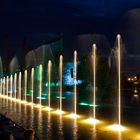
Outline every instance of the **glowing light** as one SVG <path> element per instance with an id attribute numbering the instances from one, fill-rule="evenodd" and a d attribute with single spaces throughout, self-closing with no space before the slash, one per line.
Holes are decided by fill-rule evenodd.
<path id="1" fill-rule="evenodd" d="M 67 115 L 68 118 L 72 118 L 77 119 L 75 118 L 80 118 L 80 116 L 74 113 Z"/>
<path id="2" fill-rule="evenodd" d="M 42 94 L 41 96 L 42 90 L 42 71 L 43 69 L 41 64 L 39 67 L 39 68 L 40 81 L 39 82 L 39 96 L 40 96 L 39 100 L 40 98 L 39 103 L 41 107 L 42 102 L 41 104 L 41 98 Z"/>
<path id="3" fill-rule="evenodd" d="M 140 96 L 137 94 L 132 95 L 136 98 L 138 98 Z"/>
<path id="4" fill-rule="evenodd" d="M 121 51 L 120 47 L 122 46 L 120 46 L 121 42 L 120 44 L 121 37 L 118 33 L 117 38 L 117 45 L 118 49 L 117 47 L 118 51 L 117 49 L 118 57 L 118 125 L 121 125 Z"/>
<path id="5" fill-rule="evenodd" d="M 59 64 L 60 62 L 59 67 L 59 72 L 60 82 L 59 95 L 60 93 L 59 98 L 59 108 L 61 112 L 62 110 L 62 78 L 63 64 L 63 56 L 61 54 L 60 59 L 60 60 Z"/>
<path id="6" fill-rule="evenodd" d="M 33 92 L 34 88 L 34 68 L 32 68 L 31 73 L 31 80 L 30 84 L 31 92 L 31 102 L 34 103 L 34 95 L 33 94 L 34 90 Z"/>
<path id="7" fill-rule="evenodd" d="M 90 118 L 83 121 L 85 123 L 92 124 L 96 124 L 100 123 L 100 121 L 96 119 L 92 118 Z"/>
<path id="8" fill-rule="evenodd" d="M 95 107 L 96 101 L 96 44 L 93 44 L 93 105 L 94 103 L 93 110 L 93 117 L 95 121 L 96 119 L 96 105 Z"/>
<path id="9" fill-rule="evenodd" d="M 134 76 L 134 79 L 137 80 L 137 76 Z"/>
<path id="10" fill-rule="evenodd" d="M 121 132 L 122 131 L 126 131 L 127 129 L 127 128 L 121 125 L 115 124 L 114 125 L 108 126 L 107 129 L 113 131 L 117 131 Z"/>
<path id="11" fill-rule="evenodd" d="M 131 81 L 131 78 L 128 78 L 128 81 Z"/>
<path id="12" fill-rule="evenodd" d="M 26 98 L 27 86 L 27 70 L 25 70 L 24 73 L 24 99 L 26 102 Z"/>
<path id="13" fill-rule="evenodd" d="M 51 79 L 51 64 L 52 66 L 50 59 L 48 62 L 48 105 L 50 109 L 50 97 L 51 91 L 50 87 Z"/>
<path id="14" fill-rule="evenodd" d="M 50 111 L 53 109 L 49 107 L 45 107 L 44 109 L 43 107 L 43 110 Z"/>
<path id="15" fill-rule="evenodd" d="M 135 88 L 134 93 L 138 93 L 138 90 L 136 89 Z"/>
<path id="16" fill-rule="evenodd" d="M 43 106 L 39 104 L 35 105 L 34 107 L 38 108 L 42 108 Z"/>
<path id="17" fill-rule="evenodd" d="M 76 116 L 77 112 L 77 88 L 76 84 L 77 76 L 77 51 L 74 51 L 74 69 L 73 73 L 74 85 L 74 113 Z"/>
<path id="18" fill-rule="evenodd" d="M 22 77 L 21 72 L 19 72 L 18 83 L 18 99 L 21 100 L 21 75 Z"/>
<path id="19" fill-rule="evenodd" d="M 15 100 L 17 97 L 16 93 L 17 87 L 17 74 L 15 72 L 14 79 L 14 96 Z"/>
<path id="20" fill-rule="evenodd" d="M 31 102 L 26 104 L 29 105 L 33 106 L 35 104 Z"/>
<path id="21" fill-rule="evenodd" d="M 57 110 L 52 113 L 59 114 L 64 114 L 65 112 L 61 110 Z"/>
<path id="22" fill-rule="evenodd" d="M 80 105 L 85 106 L 95 106 L 95 107 L 99 105 L 96 105 L 83 102 L 81 102 Z"/>
<path id="23" fill-rule="evenodd" d="M 60 96 L 56 96 L 57 99 L 60 99 Z M 66 97 L 61 97 L 61 99 L 66 99 Z"/>
<path id="24" fill-rule="evenodd" d="M 10 78 L 10 96 L 12 99 L 13 89 L 12 91 L 13 85 L 13 75 L 11 75 Z"/>
<path id="25" fill-rule="evenodd" d="M 35 97 L 40 100 L 40 99 L 43 100 L 48 99 L 45 97 L 40 97 L 42 98 L 39 97 Z"/>

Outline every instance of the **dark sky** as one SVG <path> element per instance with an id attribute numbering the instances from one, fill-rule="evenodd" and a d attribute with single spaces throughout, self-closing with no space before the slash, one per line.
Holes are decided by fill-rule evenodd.
<path id="1" fill-rule="evenodd" d="M 140 0 L 10 0 L 0 0 L 0 40 L 2 46 L 2 36 L 4 32 L 7 32 L 9 36 L 9 46 L 12 50 L 13 47 L 13 53 L 17 50 L 17 48 L 21 46 L 21 43 L 24 37 L 26 37 L 28 42 L 28 48 L 31 49 L 37 47 L 43 40 L 47 40 L 48 36 L 52 36 L 62 34 L 70 36 L 74 34 L 91 33 L 95 33 L 104 34 L 108 37 L 110 41 L 115 40 L 115 36 L 120 30 L 119 25 L 120 27 L 120 21 L 127 11 L 131 9 L 140 7 Z"/>

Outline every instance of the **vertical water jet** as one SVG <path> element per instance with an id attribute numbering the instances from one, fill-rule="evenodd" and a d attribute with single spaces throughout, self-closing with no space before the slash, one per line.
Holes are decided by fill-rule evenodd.
<path id="1" fill-rule="evenodd" d="M 48 106 L 50 110 L 50 106 L 51 94 L 51 68 L 52 64 L 50 59 L 48 62 Z"/>
<path id="2" fill-rule="evenodd" d="M 33 104 L 34 101 L 33 100 L 34 96 L 33 98 L 34 86 L 34 68 L 32 68 L 31 71 L 31 79 L 30 83 L 31 93 L 31 103 Z"/>
<path id="3" fill-rule="evenodd" d="M 25 70 L 24 73 L 24 101 L 26 102 L 27 101 L 26 97 L 27 87 L 27 70 Z"/>
<path id="4" fill-rule="evenodd" d="M 15 100 L 17 97 L 16 93 L 17 95 L 17 74 L 15 72 L 14 77 L 14 96 Z"/>
<path id="5" fill-rule="evenodd" d="M 10 78 L 10 95 L 11 99 L 12 97 L 13 91 L 12 93 L 13 85 L 13 75 L 11 75 Z"/>
<path id="6" fill-rule="evenodd" d="M 60 81 L 59 85 L 60 83 L 59 87 L 60 85 L 59 90 L 59 95 L 60 93 L 59 98 L 59 109 L 61 113 L 62 111 L 62 78 L 63 64 L 63 56 L 61 54 L 60 57 L 59 70 Z"/>
<path id="7" fill-rule="evenodd" d="M 76 116 L 77 112 L 77 51 L 74 51 L 74 69 L 73 73 L 74 83 L 74 113 Z"/>
<path id="8" fill-rule="evenodd" d="M 21 72 L 19 72 L 18 79 L 18 99 L 21 100 L 21 75 L 22 77 Z"/>
<path id="9" fill-rule="evenodd" d="M 39 84 L 39 101 L 40 107 L 42 105 L 42 101 L 41 103 L 42 97 L 42 73 L 43 69 L 41 64 L 39 67 L 39 73 L 40 77 Z"/>

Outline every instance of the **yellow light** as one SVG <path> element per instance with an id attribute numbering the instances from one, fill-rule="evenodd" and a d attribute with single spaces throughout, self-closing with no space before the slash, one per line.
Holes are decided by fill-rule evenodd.
<path id="1" fill-rule="evenodd" d="M 77 119 L 75 118 L 80 118 L 80 116 L 74 113 L 70 113 L 72 114 L 67 115 L 67 117 Z"/>
<path id="2" fill-rule="evenodd" d="M 132 80 L 130 79 L 132 78 L 128 78 L 128 81 Z"/>
<path id="3" fill-rule="evenodd" d="M 21 101 L 21 103 L 26 104 L 28 102 L 25 101 Z"/>
<path id="4" fill-rule="evenodd" d="M 59 114 L 64 114 L 65 112 L 61 110 L 57 110 L 52 113 Z"/>
<path id="5" fill-rule="evenodd" d="M 135 96 L 133 97 L 138 98 L 138 95 L 136 94 L 133 95 Z"/>
<path id="6" fill-rule="evenodd" d="M 33 107 L 34 103 L 30 102 L 31 103 L 27 103 L 27 105 L 32 105 Z"/>
<path id="7" fill-rule="evenodd" d="M 100 123 L 100 121 L 96 119 L 92 118 L 90 118 L 83 121 L 85 123 L 92 124 L 96 124 Z"/>
<path id="8" fill-rule="evenodd" d="M 112 131 L 119 131 L 120 132 L 128 130 L 125 128 L 127 127 L 125 127 L 121 125 L 115 124 L 112 125 L 107 127 L 107 129 L 108 129 Z"/>
<path id="9" fill-rule="evenodd" d="M 45 107 L 44 109 L 43 107 L 43 110 L 50 111 L 53 109 L 49 107 Z"/>
<path id="10" fill-rule="evenodd" d="M 42 105 L 38 104 L 34 106 L 37 108 L 42 108 Z"/>
<path id="11" fill-rule="evenodd" d="M 135 88 L 134 93 L 138 93 L 138 90 L 136 89 Z"/>

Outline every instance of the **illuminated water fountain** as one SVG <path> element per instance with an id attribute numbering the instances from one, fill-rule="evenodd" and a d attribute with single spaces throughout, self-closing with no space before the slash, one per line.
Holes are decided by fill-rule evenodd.
<path id="1" fill-rule="evenodd" d="M 5 95 L 5 76 L 3 79 L 3 95 Z"/>
<path id="2" fill-rule="evenodd" d="M 14 97 L 16 100 L 17 96 L 17 74 L 15 72 L 14 77 Z"/>
<path id="3" fill-rule="evenodd" d="M 24 73 L 24 101 L 26 102 L 27 101 L 26 97 L 27 87 L 27 70 L 25 70 Z"/>
<path id="4" fill-rule="evenodd" d="M 43 69 L 42 65 L 39 65 L 39 75 L 40 79 L 39 80 L 39 85 L 38 83 L 39 87 L 38 85 L 38 90 L 39 104 L 36 106 L 40 108 L 41 108 L 42 104 L 42 73 Z"/>
<path id="5" fill-rule="evenodd" d="M 34 68 L 32 68 L 31 71 L 31 79 L 30 83 L 31 93 L 31 102 L 33 105 L 34 101 L 33 102 L 34 95 L 33 97 L 34 89 Z"/>
<path id="6" fill-rule="evenodd" d="M 13 75 L 11 75 L 10 78 L 10 95 L 11 99 L 12 97 L 13 91 L 12 93 L 13 85 Z"/>
<path id="7" fill-rule="evenodd" d="M 6 95 L 8 98 L 8 91 L 9 81 L 9 77 L 7 75 L 6 80 Z"/>
<path id="8" fill-rule="evenodd" d="M 77 114 L 77 51 L 74 51 L 74 66 L 73 73 L 74 87 L 74 97 L 73 102 L 74 100 L 73 104 L 74 110 L 73 108 L 73 113 L 69 115 L 68 116 L 72 118 L 78 118 L 79 116 Z"/>
<path id="9" fill-rule="evenodd" d="M 18 79 L 18 99 L 20 102 L 21 98 L 21 75 L 22 77 L 21 72 L 19 72 Z"/>
<path id="10" fill-rule="evenodd" d="M 51 88 L 51 65 L 52 65 L 50 60 L 49 59 L 48 66 L 48 106 L 50 109 L 50 100 L 51 90 L 50 86 Z"/>
<path id="11" fill-rule="evenodd" d="M 60 107 L 59 109 L 61 113 L 62 111 L 62 78 L 63 64 L 63 56 L 61 54 L 60 59 L 59 69 L 60 81 L 60 90 L 59 88 L 60 92 L 59 90 L 60 95 L 59 99 L 60 101 L 59 103 Z"/>
<path id="12" fill-rule="evenodd" d="M 61 114 L 65 113 L 62 111 L 62 92 L 63 92 L 62 88 L 63 90 L 62 86 L 62 82 L 63 68 L 63 57 L 64 56 L 60 55 L 59 64 L 59 79 L 60 77 L 59 82 L 59 110 L 56 110 L 56 113 Z"/>
<path id="13" fill-rule="evenodd" d="M 116 47 L 117 51 L 117 59 L 118 73 L 118 123 L 113 125 L 109 126 L 109 129 L 116 131 L 124 131 L 125 129 L 126 128 L 121 125 L 121 52 L 122 54 L 121 49 L 121 37 L 118 33 L 117 38 L 117 47 L 116 45 L 117 49 Z"/>

